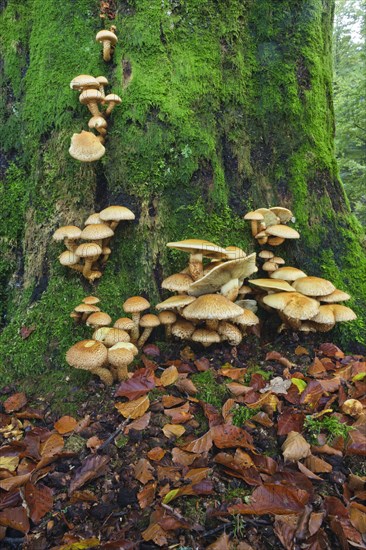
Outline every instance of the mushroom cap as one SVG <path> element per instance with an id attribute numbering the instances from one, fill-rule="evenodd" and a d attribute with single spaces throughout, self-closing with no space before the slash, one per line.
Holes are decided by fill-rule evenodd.
<path id="1" fill-rule="evenodd" d="M 294 229 L 285 225 L 279 224 L 275 225 L 272 225 L 268 227 L 267 227 L 265 231 L 267 235 L 273 235 L 273 236 L 282 238 L 287 239 L 296 239 L 300 238 L 300 234 Z"/>
<path id="2" fill-rule="evenodd" d="M 104 76 L 100 76 L 96 77 L 96 79 L 100 85 L 101 85 L 105 86 L 109 84 L 109 83 L 108 79 Z"/>
<path id="3" fill-rule="evenodd" d="M 190 254 L 194 254 L 201 253 L 204 257 L 215 258 L 226 258 L 227 256 L 226 250 L 213 243 L 205 240 L 197 239 L 188 239 L 181 241 L 175 242 L 171 242 L 167 243 L 167 247 L 176 249 Z"/>
<path id="4" fill-rule="evenodd" d="M 234 318 L 230 319 L 231 322 L 238 325 L 243 327 L 256 325 L 259 323 L 259 319 L 252 310 L 246 309 L 244 309 L 242 314 Z"/>
<path id="5" fill-rule="evenodd" d="M 199 297 L 192 303 L 186 307 L 183 312 L 183 316 L 188 319 L 193 319 L 206 320 L 210 319 L 225 320 L 242 314 L 244 310 L 220 294 L 207 294 Z"/>
<path id="6" fill-rule="evenodd" d="M 105 336 L 104 340 L 104 344 L 108 347 L 113 347 L 116 343 L 121 342 L 130 342 L 130 337 L 128 333 L 124 330 L 113 327 L 112 329 L 112 326 Z"/>
<path id="7" fill-rule="evenodd" d="M 347 399 L 343 404 L 341 408 L 344 413 L 348 415 L 356 417 L 360 416 L 363 412 L 364 406 L 363 408 L 363 404 L 359 401 L 355 399 Z"/>
<path id="8" fill-rule="evenodd" d="M 264 220 L 264 216 L 260 213 L 256 211 L 251 211 L 244 215 L 244 220 L 251 221 L 262 221 Z"/>
<path id="9" fill-rule="evenodd" d="M 247 285 L 243 285 L 239 288 L 238 295 L 240 296 L 244 296 L 253 292 L 253 289 Z"/>
<path id="10" fill-rule="evenodd" d="M 316 297 L 319 301 L 327 303 L 335 303 L 349 300 L 351 297 L 349 294 L 343 291 L 336 289 L 336 290 L 329 294 L 328 295 Z"/>
<path id="11" fill-rule="evenodd" d="M 89 90 L 85 90 L 80 94 L 79 99 L 80 103 L 86 105 L 89 103 L 94 102 L 100 102 L 104 99 L 102 93 L 98 90 L 100 89 L 87 89 Z"/>
<path id="12" fill-rule="evenodd" d="M 108 30 L 100 30 L 96 35 L 96 41 L 101 42 L 105 41 L 109 41 L 113 44 L 117 44 L 118 40 L 117 36 L 112 32 Z"/>
<path id="13" fill-rule="evenodd" d="M 122 103 L 122 99 L 116 94 L 115 94 L 111 93 L 113 94 L 109 94 L 104 98 L 103 102 L 106 103 L 112 102 L 116 104 L 120 104 Z"/>
<path id="14" fill-rule="evenodd" d="M 267 208 L 260 208 L 255 211 L 256 212 L 262 214 L 263 218 L 263 221 L 266 227 L 272 226 L 278 224 L 279 219 L 278 218 L 274 212 Z"/>
<path id="15" fill-rule="evenodd" d="M 134 296 L 129 298 L 124 302 L 122 306 L 124 311 L 127 313 L 135 313 L 143 311 L 149 308 L 150 307 L 150 303 L 144 298 L 139 296 Z"/>
<path id="16" fill-rule="evenodd" d="M 318 301 L 303 295 L 297 292 L 280 292 L 263 297 L 263 302 L 267 305 L 275 309 L 278 309 L 284 313 L 287 317 L 300 320 L 307 320 L 313 318 L 319 310 L 320 305 Z"/>
<path id="17" fill-rule="evenodd" d="M 80 256 L 69 250 L 66 250 L 60 254 L 59 259 L 61 265 L 67 266 L 74 265 L 78 263 L 80 259 Z"/>
<path id="18" fill-rule="evenodd" d="M 229 246 L 225 248 L 228 260 L 238 260 L 246 257 L 247 256 L 245 252 L 240 248 L 236 246 Z"/>
<path id="19" fill-rule="evenodd" d="M 280 237 L 275 237 L 273 236 L 268 238 L 267 243 L 271 246 L 278 246 L 285 242 L 285 239 Z"/>
<path id="20" fill-rule="evenodd" d="M 91 132 L 83 131 L 78 134 L 76 133 L 72 135 L 71 141 L 71 145 L 69 149 L 69 154 L 74 158 L 82 162 L 90 162 L 98 160 L 105 154 L 105 148 L 98 139 L 96 135 Z"/>
<path id="21" fill-rule="evenodd" d="M 122 317 L 118 319 L 117 320 L 113 326 L 116 328 L 118 328 L 126 331 L 131 330 L 135 327 L 135 323 L 130 318 L 126 317 Z"/>
<path id="22" fill-rule="evenodd" d="M 274 256 L 271 261 L 278 265 L 283 265 L 285 264 L 285 260 L 283 258 L 276 256 Z"/>
<path id="23" fill-rule="evenodd" d="M 94 213 L 90 215 L 84 223 L 84 225 L 98 224 L 102 223 L 102 221 L 99 216 L 99 213 Z"/>
<path id="24" fill-rule="evenodd" d="M 287 266 L 288 267 L 283 267 L 276 270 L 276 272 L 275 272 L 270 275 L 271 279 L 281 279 L 287 281 L 294 281 L 297 279 L 301 278 L 306 277 L 306 274 L 301 270 L 293 267 Z"/>
<path id="25" fill-rule="evenodd" d="M 160 321 L 157 315 L 151 314 L 146 314 L 141 317 L 141 318 L 139 323 L 141 327 L 146 328 L 152 328 L 160 325 Z"/>
<path id="26" fill-rule="evenodd" d="M 291 284 L 296 290 L 307 296 L 324 296 L 328 295 L 336 290 L 335 286 L 329 281 L 325 279 L 312 276 L 299 278 Z"/>
<path id="27" fill-rule="evenodd" d="M 120 367 L 131 364 L 134 358 L 134 355 L 131 350 L 129 350 L 126 348 L 117 348 L 113 347 L 108 350 L 108 360 L 111 365 L 115 367 Z"/>
<path id="28" fill-rule="evenodd" d="M 239 329 L 231 323 L 226 321 L 221 321 L 218 328 L 218 332 L 220 336 L 224 339 L 228 340 L 231 345 L 238 345 L 241 343 L 243 336 Z"/>
<path id="29" fill-rule="evenodd" d="M 106 313 L 101 311 L 97 311 L 99 312 L 93 313 L 91 314 L 86 321 L 87 326 L 98 327 L 109 326 L 112 321 L 111 317 Z"/>
<path id="30" fill-rule="evenodd" d="M 108 124 L 104 117 L 100 116 L 94 116 L 90 118 L 88 122 L 88 127 L 91 129 L 96 128 L 94 129 L 103 128 L 107 128 Z"/>
<path id="31" fill-rule="evenodd" d="M 176 296 L 172 296 L 160 303 L 155 306 L 157 310 L 164 310 L 173 308 L 180 308 L 188 305 L 192 303 L 192 302 L 196 300 L 196 298 L 192 296 L 182 295 L 178 295 Z"/>
<path id="32" fill-rule="evenodd" d="M 161 286 L 164 289 L 171 290 L 169 291 L 187 292 L 190 286 L 193 282 L 193 279 L 188 274 L 178 273 L 170 276 L 163 280 Z"/>
<path id="33" fill-rule="evenodd" d="M 113 329 L 112 328 L 107 326 L 103 326 L 98 328 L 93 332 L 92 337 L 92 339 L 95 340 L 100 341 L 104 343 L 105 340 L 109 331 Z"/>
<path id="34" fill-rule="evenodd" d="M 193 341 L 205 344 L 209 344 L 218 343 L 220 342 L 220 338 L 219 334 L 215 331 L 208 329 L 203 328 L 199 328 L 194 331 L 191 337 Z"/>
<path id="35" fill-rule="evenodd" d="M 167 310 L 159 313 L 158 316 L 159 320 L 162 325 L 170 325 L 176 322 L 177 318 L 177 314 L 172 311 Z"/>
<path id="36" fill-rule="evenodd" d="M 89 297 L 85 297 L 82 301 L 83 303 L 88 304 L 94 305 L 100 302 L 100 299 L 96 297 L 92 296 L 87 296 Z"/>
<path id="37" fill-rule="evenodd" d="M 138 355 L 139 351 L 137 347 L 133 344 L 130 342 L 119 342 L 110 348 L 110 350 L 121 349 L 125 349 L 130 350 L 133 354 L 134 356 Z"/>
<path id="38" fill-rule="evenodd" d="M 283 207 L 271 207 L 270 209 L 280 220 L 281 224 L 284 224 L 291 220 L 293 216 L 292 212 L 288 209 Z"/>
<path id="39" fill-rule="evenodd" d="M 328 304 L 326 305 L 321 305 L 317 314 L 311 320 L 317 323 L 332 324 L 330 323 L 349 321 L 355 320 L 357 317 L 353 310 L 345 306 L 338 304 Z"/>
<path id="40" fill-rule="evenodd" d="M 99 256 L 102 252 L 102 248 L 97 244 L 93 242 L 89 242 L 91 243 L 84 243 L 78 246 L 75 252 L 75 253 L 81 257 L 86 258 L 90 258 L 95 256 Z"/>
<path id="41" fill-rule="evenodd" d="M 66 361 L 70 366 L 86 370 L 93 370 L 105 364 L 108 356 L 107 348 L 100 342 L 92 340 L 83 340 L 72 346 L 66 353 Z"/>
<path id="42" fill-rule="evenodd" d="M 204 276 L 193 283 L 190 287 L 188 291 L 190 295 L 199 296 L 203 294 L 212 293 L 216 292 L 225 284 L 234 279 L 242 280 L 257 271 L 255 263 L 256 254 L 254 253 L 242 259 L 234 260 L 230 260 L 219 265 L 213 268 Z"/>
<path id="43" fill-rule="evenodd" d="M 56 241 L 61 241 L 65 239 L 65 238 L 72 239 L 76 239 L 80 238 L 80 237 L 82 230 L 76 226 L 72 225 L 67 225 L 69 226 L 63 226 L 59 228 L 55 231 L 53 235 L 53 239 Z"/>
<path id="44" fill-rule="evenodd" d="M 244 310 L 249 310 L 255 313 L 258 311 L 257 301 L 253 299 L 240 299 L 235 302 L 236 304 Z M 232 323 L 235 320 L 231 319 Z M 240 317 L 239 315 L 238 318 Z"/>
<path id="45" fill-rule="evenodd" d="M 83 303 L 81 304 L 80 304 L 74 308 L 74 311 L 78 313 L 90 313 L 99 312 L 100 310 L 98 307 L 92 304 L 89 304 Z"/>
<path id="46" fill-rule="evenodd" d="M 274 253 L 270 251 L 266 250 L 261 250 L 263 251 L 259 252 L 258 257 L 263 258 L 261 259 L 269 260 L 273 258 L 274 257 Z"/>
<path id="47" fill-rule="evenodd" d="M 277 264 L 272 261 L 267 261 L 262 265 L 262 269 L 265 271 L 269 272 L 273 272 L 277 270 L 278 268 Z"/>
<path id="48" fill-rule="evenodd" d="M 262 278 L 260 279 L 256 279 L 248 281 L 251 284 L 261 289 L 269 291 L 278 290 L 278 291 L 293 292 L 294 288 L 286 281 L 281 279 L 272 279 Z"/>
<path id="49" fill-rule="evenodd" d="M 107 238 L 113 236 L 115 232 L 107 225 L 102 223 L 100 224 L 90 224 L 85 227 L 82 232 L 80 238 L 86 240 L 98 240 Z"/>
<path id="50" fill-rule="evenodd" d="M 186 320 L 182 319 L 178 319 L 172 326 L 172 334 L 176 337 L 182 339 L 189 339 L 192 335 L 195 330 L 195 326 L 190 322 Z"/>
<path id="51" fill-rule="evenodd" d="M 90 75 L 79 75 L 73 79 L 70 83 L 70 88 L 73 90 L 83 90 L 92 88 L 97 89 L 99 88 L 99 83 L 97 79 Z"/>
<path id="52" fill-rule="evenodd" d="M 131 220 L 135 220 L 135 214 L 130 210 L 127 207 L 115 205 L 113 205 L 103 209 L 100 213 L 100 218 L 104 221 L 114 221 Z"/>

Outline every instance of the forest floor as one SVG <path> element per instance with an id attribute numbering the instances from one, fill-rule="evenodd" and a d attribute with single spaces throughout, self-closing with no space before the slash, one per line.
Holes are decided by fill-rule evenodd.
<path id="1" fill-rule="evenodd" d="M 90 548 L 115 549 L 171 549 L 312 550 L 366 548 L 366 463 L 365 413 L 361 411 L 366 402 L 366 357 L 346 355 L 333 344 L 314 344 L 314 338 L 298 341 L 297 337 L 283 336 L 274 343 L 260 345 L 251 337 L 237 348 L 213 347 L 205 350 L 186 346 L 148 344 L 133 369 L 132 378 L 107 389 L 96 379 L 87 378 L 86 387 L 69 386 L 63 397 L 65 408 L 72 403 L 74 412 L 60 417 L 58 392 L 54 391 L 57 413 L 53 407 L 53 395 L 26 395 L 19 386 L 2 388 L 2 407 L 0 418 L 0 548 L 34 550 L 54 549 L 75 550 Z M 349 410 L 344 404 L 349 399 L 357 400 Z M 84 399 L 74 402 L 81 388 Z"/>

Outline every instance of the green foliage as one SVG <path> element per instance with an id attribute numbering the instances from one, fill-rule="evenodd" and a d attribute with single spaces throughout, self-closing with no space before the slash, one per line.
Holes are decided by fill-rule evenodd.
<path id="1" fill-rule="evenodd" d="M 252 409 L 248 407 L 239 405 L 235 407 L 232 414 L 233 414 L 233 424 L 236 426 L 242 427 L 245 423 L 248 420 L 257 414 L 260 410 L 261 409 Z"/>
<path id="2" fill-rule="evenodd" d="M 220 384 L 216 381 L 214 372 L 212 370 L 208 370 L 202 373 L 194 374 L 192 377 L 192 381 L 195 385 L 199 391 L 196 395 L 197 398 L 214 406 L 220 410 L 224 400 L 228 393 L 225 385 Z"/>
<path id="3" fill-rule="evenodd" d="M 269 380 L 271 377 L 271 372 L 268 372 L 262 369 L 257 365 L 250 365 L 247 369 L 247 370 L 244 377 L 244 384 L 249 384 L 252 376 L 254 374 L 260 374 L 264 379 L 265 380 Z"/>
<path id="4" fill-rule="evenodd" d="M 331 444 L 334 439 L 339 436 L 346 440 L 350 431 L 355 428 L 344 423 L 340 422 L 338 418 L 334 416 L 324 416 L 320 418 L 314 418 L 311 416 L 306 416 L 304 423 L 304 427 L 308 434 L 311 442 L 316 445 L 317 441 L 317 436 L 322 433 L 327 433 L 327 443 Z"/>

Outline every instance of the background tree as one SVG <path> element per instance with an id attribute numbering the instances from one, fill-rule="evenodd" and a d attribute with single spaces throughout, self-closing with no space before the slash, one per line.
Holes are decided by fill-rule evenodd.
<path id="1" fill-rule="evenodd" d="M 308 273 L 330 277 L 337 286 L 352 293 L 359 320 L 343 329 L 342 336 L 347 346 L 365 336 L 366 262 L 359 226 L 351 215 L 338 174 L 334 155 L 331 51 L 333 0 L 140 0 L 106 1 L 118 30 L 119 42 L 112 65 L 104 63 L 94 34 L 104 26 L 97 0 L 23 0 L 9 0 L 0 2 L 2 104 L 3 148 L 0 161 L 2 173 L 1 265 L 3 329 L 0 340 L 2 378 L 64 365 L 64 352 L 84 331 L 73 327 L 68 315 L 85 293 L 96 292 L 109 314 L 120 315 L 120 305 L 128 295 L 145 292 L 153 302 L 158 297 L 160 280 L 185 262 L 181 254 L 165 249 L 165 242 L 194 236 L 253 249 L 249 228 L 241 217 L 253 207 L 281 204 L 294 209 L 301 242 L 281 248 L 281 253 Z M 113 241 L 113 251 L 102 280 L 93 288 L 58 264 L 57 257 L 62 250 L 50 240 L 56 227 L 69 223 L 81 224 L 87 215 L 110 204 L 124 204 L 136 212 L 136 223 L 120 226 Z M 86 166 L 68 156 L 71 134 L 87 128 L 88 114 L 68 85 L 72 78 L 80 73 L 107 76 L 113 90 L 124 98 L 113 114 L 103 161 Z M 21 339 L 21 327 L 36 329 L 27 339 Z"/>
<path id="2" fill-rule="evenodd" d="M 365 187 L 366 179 L 366 54 L 365 50 L 366 38 L 366 3 L 360 0 L 337 0 L 336 5 L 334 33 L 334 99 L 336 122 L 336 151 L 342 180 L 345 185 L 352 209 L 356 214 L 364 226 L 366 226 L 366 191 Z"/>

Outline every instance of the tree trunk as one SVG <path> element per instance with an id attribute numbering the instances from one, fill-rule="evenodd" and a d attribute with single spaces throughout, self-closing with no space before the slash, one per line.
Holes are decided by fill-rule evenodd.
<path id="1" fill-rule="evenodd" d="M 360 319 L 342 329 L 343 341 L 349 345 L 364 338 L 366 261 L 359 227 L 351 215 L 338 174 L 333 149 L 334 126 L 332 105 L 331 32 L 334 0 L 134 0 L 109 2 L 117 10 L 114 21 L 100 19 L 97 0 L 1 0 L 0 24 L 2 31 L 1 76 L 6 94 L 1 106 L 3 145 L 0 161 L 3 178 L 0 194 L 2 207 L 0 276 L 2 284 L 3 329 L 0 339 L 0 354 L 7 368 L 19 374 L 50 366 L 63 366 L 65 350 L 81 335 L 90 333 L 73 327 L 68 314 L 83 296 L 92 292 L 101 298 L 103 310 L 120 317 L 122 302 L 130 295 L 143 293 L 153 302 L 158 299 L 161 279 L 185 264 L 186 256 L 165 248 L 165 242 L 192 237 L 209 239 L 223 246 L 234 244 L 253 251 L 250 229 L 242 217 L 251 208 L 280 205 L 293 209 L 302 240 L 280 247 L 281 255 L 310 274 L 323 275 L 351 294 Z M 92 287 L 76 273 L 59 265 L 57 257 L 63 249 L 50 239 L 55 229 L 64 224 L 81 225 L 88 215 L 110 204 L 123 204 L 135 212 L 137 221 L 120 224 L 110 245 L 113 250 L 102 278 Z M 105 157 L 97 163 L 82 164 L 67 154 L 72 133 L 87 129 L 88 113 L 68 84 L 79 73 L 107 76 L 111 84 L 107 89 L 123 98 L 110 117 Z M 111 63 L 105 64 L 95 33 L 115 23 L 119 40 Z M 22 340 L 20 327 L 36 328 L 28 338 Z"/>

